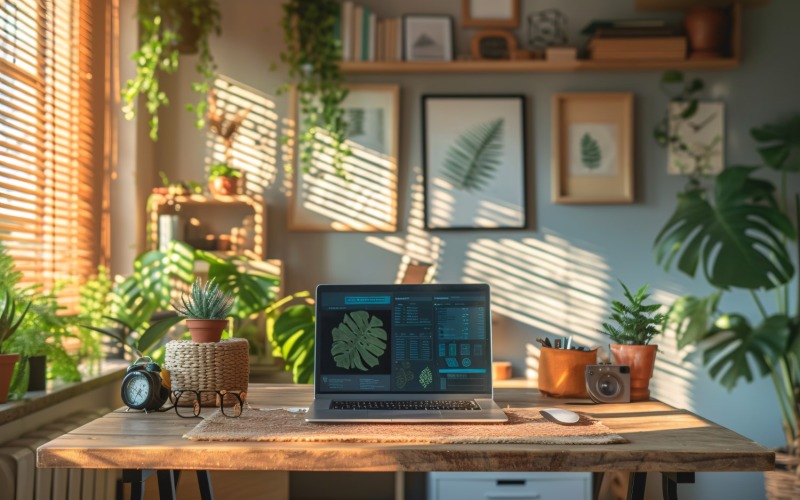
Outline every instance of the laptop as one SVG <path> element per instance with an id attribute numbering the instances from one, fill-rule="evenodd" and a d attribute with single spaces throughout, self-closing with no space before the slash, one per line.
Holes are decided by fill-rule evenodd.
<path id="1" fill-rule="evenodd" d="M 490 290 L 488 284 L 393 284 L 389 285 L 318 285 L 316 293 L 315 398 L 306 415 L 308 422 L 499 423 L 507 421 L 506 415 L 492 399 L 492 368 Z"/>

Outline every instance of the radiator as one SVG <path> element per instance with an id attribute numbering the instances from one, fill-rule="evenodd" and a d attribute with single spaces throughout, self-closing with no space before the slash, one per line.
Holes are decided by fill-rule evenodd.
<path id="1" fill-rule="evenodd" d="M 114 498 L 118 470 L 48 469 L 36 468 L 36 449 L 43 444 L 72 430 L 108 412 L 108 410 L 102 410 L 94 413 L 79 412 L 26 433 L 19 438 L 0 444 L 0 500 L 104 500 Z"/>

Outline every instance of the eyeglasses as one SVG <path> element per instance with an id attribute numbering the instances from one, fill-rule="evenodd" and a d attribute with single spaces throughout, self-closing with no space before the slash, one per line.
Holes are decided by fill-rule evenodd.
<path id="1" fill-rule="evenodd" d="M 174 406 L 177 415 L 183 418 L 192 418 L 199 417 L 203 406 L 207 408 L 212 406 L 219 408 L 224 416 L 234 418 L 240 416 L 245 405 L 247 405 L 246 393 L 242 391 L 212 390 L 176 390 L 171 392 L 170 398 Z"/>

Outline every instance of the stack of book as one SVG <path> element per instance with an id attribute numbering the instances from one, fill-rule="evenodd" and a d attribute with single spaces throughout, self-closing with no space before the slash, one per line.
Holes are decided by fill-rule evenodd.
<path id="1" fill-rule="evenodd" d="M 687 42 L 686 37 L 678 34 L 677 30 L 669 26 L 662 20 L 645 19 L 641 20 L 594 21 L 581 32 L 591 36 L 587 45 L 589 57 L 596 60 L 680 60 L 686 58 L 687 48 Z"/>
<path id="2" fill-rule="evenodd" d="M 339 17 L 336 24 L 336 30 L 341 39 L 342 61 L 397 61 L 402 60 L 402 18 L 378 19 L 376 14 L 370 8 L 356 4 L 350 0 L 342 2 Z"/>

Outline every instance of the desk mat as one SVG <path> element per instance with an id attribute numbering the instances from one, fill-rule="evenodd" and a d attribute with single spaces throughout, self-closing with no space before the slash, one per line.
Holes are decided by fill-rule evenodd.
<path id="1" fill-rule="evenodd" d="M 549 421 L 540 416 L 538 409 L 530 408 L 503 409 L 509 418 L 507 424 L 405 424 L 347 423 L 333 424 L 304 422 L 305 414 L 291 412 L 281 409 L 266 410 L 246 409 L 239 418 L 229 418 L 217 411 L 183 436 L 188 439 L 202 441 L 316 442 L 401 443 L 440 444 L 611 444 L 628 442 L 625 438 L 614 433 L 600 422 L 582 414 L 577 425 L 563 426 Z"/>

